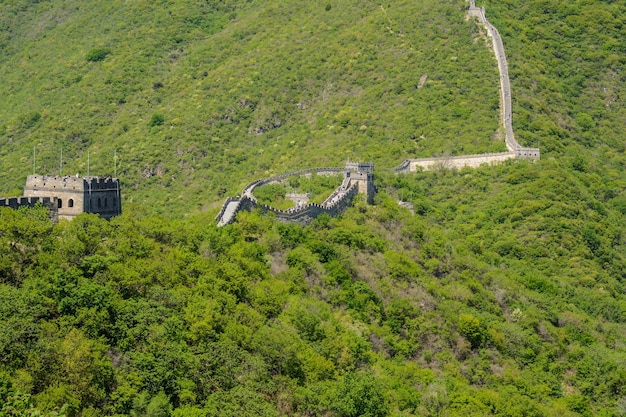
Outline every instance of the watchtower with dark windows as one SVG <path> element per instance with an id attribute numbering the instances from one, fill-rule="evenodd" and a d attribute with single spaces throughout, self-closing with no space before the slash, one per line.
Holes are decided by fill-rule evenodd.
<path id="1" fill-rule="evenodd" d="M 59 219 L 71 219 L 81 213 L 95 213 L 106 219 L 121 214 L 121 199 L 119 179 L 115 178 L 94 177 L 29 175 L 23 192 L 25 197 L 52 197 L 56 198 Z"/>
<path id="2" fill-rule="evenodd" d="M 374 164 L 371 162 L 346 162 L 346 178 L 349 177 L 351 182 L 355 181 L 358 185 L 358 192 L 366 195 L 367 203 L 372 204 L 376 190 L 374 184 Z"/>

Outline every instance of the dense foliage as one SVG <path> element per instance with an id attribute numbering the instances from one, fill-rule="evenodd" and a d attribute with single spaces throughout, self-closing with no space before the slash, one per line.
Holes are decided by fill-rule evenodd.
<path id="1" fill-rule="evenodd" d="M 0 320 L 4 323 L 0 343 L 2 396 L 12 392 L 29 393 L 42 411 L 65 405 L 69 415 L 257 415 L 370 415 L 621 416 L 626 410 L 626 256 L 626 229 L 621 206 L 608 197 L 610 189 L 598 179 L 550 160 L 534 164 L 518 163 L 476 170 L 434 172 L 408 176 L 382 176 L 375 206 L 359 201 L 341 218 L 322 217 L 306 227 L 279 223 L 258 213 L 241 213 L 237 223 L 220 229 L 205 214 L 175 222 L 147 216 L 137 207 L 129 207 L 123 215 L 108 222 L 88 214 L 53 226 L 41 210 L 0 210 L 1 250 Z M 394 194 L 412 194 L 416 215 L 397 205 Z"/>
<path id="2" fill-rule="evenodd" d="M 62 147 L 67 172 L 86 173 L 86 151 L 91 150 L 91 173 L 112 173 L 114 148 L 124 186 L 124 214 L 108 222 L 87 214 L 55 226 L 43 210 L 0 211 L 0 416 L 276 416 L 402 416 L 625 416 L 626 410 L 626 157 L 624 145 L 626 70 L 626 5 L 619 1 L 573 0 L 484 1 L 489 19 L 503 35 L 511 77 L 515 132 L 521 144 L 542 146 L 541 162 L 514 161 L 500 166 L 395 176 L 385 171 L 406 157 L 504 150 L 498 126 L 498 72 L 483 29 L 464 18 L 464 0 L 310 2 L 286 0 L 164 1 L 0 1 L 0 194 L 19 194 L 36 146 L 36 171 L 54 173 Z M 310 166 L 342 165 L 346 159 L 375 161 L 378 192 L 374 206 L 359 200 L 340 218 L 321 217 L 306 227 L 282 224 L 259 213 L 240 213 L 236 224 L 217 229 L 211 208 L 253 179 Z M 259 188 L 259 196 L 278 205 L 286 190 L 306 191 L 321 199 L 332 186 L 322 177 Z M 413 202 L 414 215 L 396 203 L 397 198 Z"/>
<path id="3" fill-rule="evenodd" d="M 280 209 L 286 209 L 296 206 L 295 202 L 286 198 L 287 193 L 298 194 L 307 194 L 309 201 L 307 202 L 321 204 L 340 186 L 343 179 L 343 174 L 323 175 L 318 175 L 314 173 L 310 175 L 297 175 L 291 176 L 280 182 L 263 185 L 254 189 L 254 195 L 257 199 L 259 204 L 265 204 Z"/>

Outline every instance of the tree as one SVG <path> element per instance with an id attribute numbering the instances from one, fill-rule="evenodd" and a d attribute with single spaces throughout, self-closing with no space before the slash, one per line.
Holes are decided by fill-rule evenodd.
<path id="1" fill-rule="evenodd" d="M 362 372 L 354 372 L 346 375 L 338 390 L 337 396 L 334 406 L 340 417 L 378 417 L 387 416 L 389 409 L 381 385 L 370 373 Z"/>
<path id="2" fill-rule="evenodd" d="M 109 49 L 105 48 L 94 48 L 89 51 L 86 55 L 86 60 L 90 62 L 97 62 L 102 61 L 109 55 L 111 51 Z"/>
<path id="3" fill-rule="evenodd" d="M 64 405 L 58 409 L 45 412 L 38 409 L 32 404 L 30 395 L 18 392 L 14 392 L 7 397 L 0 408 L 0 417 L 67 417 L 67 405 Z"/>
<path id="4" fill-rule="evenodd" d="M 471 344 L 472 348 L 476 348 L 481 347 L 483 343 L 485 338 L 485 333 L 478 319 L 473 316 L 474 315 L 464 313 L 459 316 L 458 323 L 458 329 L 461 334 L 466 337 Z"/>
<path id="5" fill-rule="evenodd" d="M 149 127 L 159 126 L 163 125 L 165 121 L 165 117 L 161 114 L 156 113 L 154 114 L 153 114 L 148 124 Z"/>

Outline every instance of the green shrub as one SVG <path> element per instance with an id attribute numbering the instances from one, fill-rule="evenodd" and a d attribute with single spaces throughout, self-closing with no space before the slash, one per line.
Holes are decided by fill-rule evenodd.
<path id="1" fill-rule="evenodd" d="M 476 348 L 480 347 L 483 343 L 485 336 L 482 326 L 477 318 L 470 314 L 460 314 L 458 324 L 458 329 L 461 334 L 466 337 L 471 344 L 472 348 Z"/>
<path id="2" fill-rule="evenodd" d="M 89 62 L 97 62 L 102 61 L 110 54 L 110 50 L 105 48 L 95 48 L 91 50 L 86 54 L 86 60 Z"/>
<path id="3" fill-rule="evenodd" d="M 157 113 L 153 114 L 148 124 L 148 126 L 152 127 L 156 126 L 160 126 L 164 124 L 165 120 L 164 116 L 162 114 L 158 114 Z"/>

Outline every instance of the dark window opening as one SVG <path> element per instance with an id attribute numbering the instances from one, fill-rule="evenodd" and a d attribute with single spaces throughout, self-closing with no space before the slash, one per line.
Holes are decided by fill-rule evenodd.
<path id="1" fill-rule="evenodd" d="M 58 199 L 57 204 L 58 208 L 62 208 L 62 200 L 60 199 Z"/>
<path id="2" fill-rule="evenodd" d="M 104 200 L 104 207 L 107 208 L 108 206 L 108 200 L 106 197 Z"/>
<path id="3" fill-rule="evenodd" d="M 100 209 L 102 206 L 100 197 L 99 199 L 98 197 L 97 204 L 98 209 Z"/>
<path id="4" fill-rule="evenodd" d="M 70 208 L 74 207 L 74 203 L 73 199 L 69 199 L 68 202 L 68 207 L 70 207 Z"/>

